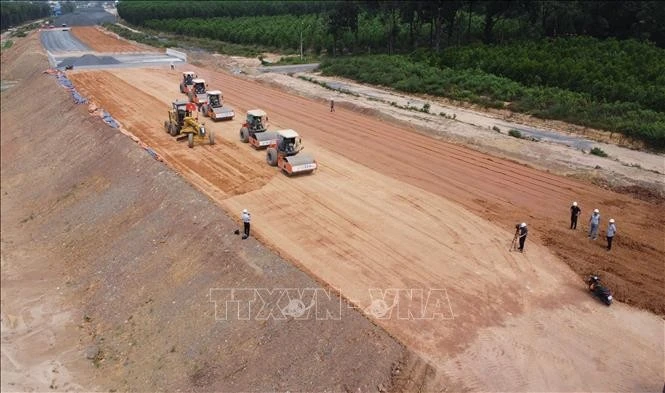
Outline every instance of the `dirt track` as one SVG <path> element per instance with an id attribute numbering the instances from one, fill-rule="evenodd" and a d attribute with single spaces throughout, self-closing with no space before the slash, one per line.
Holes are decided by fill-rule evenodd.
<path id="1" fill-rule="evenodd" d="M 78 26 L 76 27 L 72 27 L 71 31 L 73 35 L 88 46 L 91 50 L 104 53 L 119 52 L 136 52 L 157 51 L 155 48 L 144 45 L 138 45 L 130 43 L 128 41 L 121 39 L 115 34 L 99 28 L 91 26 Z"/>
<path id="2" fill-rule="evenodd" d="M 208 125 L 227 141 L 224 145 L 189 149 L 172 141 L 161 128 L 170 101 L 180 96 L 177 90 L 179 72 L 151 69 L 73 74 L 72 78 L 82 91 L 116 116 L 128 130 L 151 145 L 194 184 L 233 213 L 247 206 L 255 215 L 256 232 L 262 240 L 326 284 L 332 286 L 436 366 L 441 378 L 453 380 L 457 389 L 546 390 L 570 390 L 586 386 L 593 390 L 640 390 L 644 385 L 623 372 L 620 364 L 593 353 L 579 356 L 573 361 L 552 365 L 550 358 L 568 358 L 580 343 L 578 333 L 584 336 L 585 345 L 606 347 L 611 338 L 597 322 L 599 318 L 617 318 L 612 335 L 621 336 L 620 342 L 631 362 L 643 364 L 645 357 L 656 361 L 661 351 L 645 349 L 656 343 L 662 349 L 662 320 L 620 305 L 606 311 L 584 293 L 581 283 L 540 241 L 564 256 L 585 255 L 591 264 L 609 256 L 597 243 L 588 243 L 580 230 L 576 237 L 566 229 L 567 206 L 575 198 L 584 206 L 602 202 L 604 214 L 616 214 L 624 229 L 654 242 L 664 223 L 651 227 L 651 233 L 630 220 L 624 222 L 615 205 L 628 206 L 630 199 L 588 186 L 427 138 L 351 111 L 329 112 L 326 106 L 230 76 L 197 69 L 213 88 L 222 88 L 227 102 L 240 114 L 256 106 L 268 111 L 273 128 L 296 128 L 322 167 L 315 175 L 289 179 L 264 165 L 264 155 L 236 141 L 241 115 L 233 122 Z M 442 320 L 404 320 L 404 309 L 386 318 L 373 312 L 369 288 L 444 289 L 446 294 L 437 310 Z M 609 261 L 632 255 L 640 259 L 644 270 L 653 274 L 662 248 L 650 249 L 627 235 Z M 507 253 L 514 224 L 526 217 L 536 235 L 530 238 L 526 256 Z M 470 359 L 491 369 L 512 370 L 489 378 L 464 366 Z M 632 209 L 641 219 L 650 214 L 648 203 L 633 202 Z M 245 177 L 256 178 L 248 193 L 228 191 L 246 182 Z M 186 168 L 200 161 L 217 167 L 196 166 L 195 175 Z M 644 374 L 653 379 L 663 371 L 657 366 Z M 518 366 L 525 361 L 540 371 L 535 373 L 531 368 Z M 383 300 L 389 305 L 395 300 L 389 292 Z M 636 250 L 629 250 L 623 243 L 631 240 Z M 520 342 L 526 336 L 533 337 L 533 342 Z M 648 292 L 663 291 L 653 285 Z M 243 167 L 242 176 L 232 169 Z M 415 303 L 423 297 L 414 292 Z M 645 327 L 647 336 L 635 328 Z M 555 223 L 562 229 L 550 228 Z"/>

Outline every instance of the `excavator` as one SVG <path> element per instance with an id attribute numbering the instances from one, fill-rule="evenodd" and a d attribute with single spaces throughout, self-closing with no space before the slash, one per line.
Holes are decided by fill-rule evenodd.
<path id="1" fill-rule="evenodd" d="M 278 137 L 277 133 L 267 131 L 268 119 L 266 112 L 259 109 L 252 109 L 247 112 L 246 122 L 245 122 L 240 130 L 240 140 L 244 143 L 250 143 L 250 145 L 257 149 L 265 148 L 272 144 Z"/>
<path id="2" fill-rule="evenodd" d="M 193 148 L 195 143 L 202 144 L 208 144 L 213 145 L 215 144 L 213 131 L 206 130 L 204 123 L 199 123 L 197 119 L 193 117 L 193 113 L 196 112 L 196 105 L 190 102 L 183 100 L 177 100 L 172 103 L 172 108 L 168 113 L 169 119 L 164 122 L 164 127 L 167 133 L 175 137 L 177 141 L 181 141 L 188 140 L 188 148 Z"/>
<path id="3" fill-rule="evenodd" d="M 276 166 L 289 176 L 296 174 L 310 173 L 317 169 L 318 164 L 312 156 L 305 154 L 299 154 L 303 149 L 302 141 L 297 132 L 291 129 L 282 130 L 276 131 L 277 139 L 271 143 L 267 150 L 266 159 L 267 163 L 272 166 Z"/>
<path id="4" fill-rule="evenodd" d="M 207 92 L 208 102 L 200 107 L 204 115 L 214 120 L 233 120 L 235 114 L 233 109 L 227 106 L 224 106 L 222 92 L 218 90 L 211 90 Z"/>
<path id="5" fill-rule="evenodd" d="M 193 80 L 197 77 L 196 73 L 192 71 L 186 71 L 182 73 L 183 75 L 183 79 L 181 83 L 180 84 L 180 92 L 185 94 L 189 94 L 189 92 L 191 89 L 193 84 Z"/>

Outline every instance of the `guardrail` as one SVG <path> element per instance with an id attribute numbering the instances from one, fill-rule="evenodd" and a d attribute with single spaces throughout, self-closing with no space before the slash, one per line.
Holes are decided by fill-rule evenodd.
<path id="1" fill-rule="evenodd" d="M 172 56 L 182 59 L 185 62 L 187 62 L 187 56 L 185 53 L 169 48 L 166 49 L 166 54 Z"/>

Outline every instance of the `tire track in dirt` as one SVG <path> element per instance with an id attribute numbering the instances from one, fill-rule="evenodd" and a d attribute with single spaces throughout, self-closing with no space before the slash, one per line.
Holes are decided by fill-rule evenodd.
<path id="1" fill-rule="evenodd" d="M 493 157 L 407 130 L 399 126 L 338 107 L 336 113 L 330 113 L 327 103 L 316 102 L 230 75 L 192 67 L 213 86 L 222 90 L 226 99 L 236 107 L 236 111 L 259 107 L 267 111 L 273 123 L 286 128 L 295 128 L 302 134 L 306 144 L 312 141 L 367 167 L 451 200 L 508 228 L 521 221 L 529 221 L 532 239 L 537 236 L 581 275 L 599 271 L 616 291 L 619 299 L 665 315 L 665 264 L 659 263 L 665 253 L 665 211 L 663 203 L 649 203 L 578 181 L 540 171 L 506 160 Z M 602 209 L 601 237 L 608 218 L 613 217 L 621 224 L 612 253 L 605 253 L 598 243 L 588 242 L 583 232 L 588 215 L 593 208 Z M 568 230 L 568 208 L 572 201 L 578 201 L 584 209 L 578 232 Z M 632 273 L 636 268 L 642 273 L 638 281 Z"/>
<path id="2" fill-rule="evenodd" d="M 192 149 L 188 149 L 185 142 L 178 143 L 164 131 L 162 123 L 148 120 L 146 114 L 164 113 L 164 119 L 167 119 L 168 106 L 162 104 L 151 96 L 132 86 L 106 71 L 99 71 L 87 73 L 74 73 L 70 75 L 80 92 L 95 102 L 122 122 L 123 127 L 160 153 L 175 169 L 203 186 L 199 187 L 209 193 L 213 190 L 221 190 L 224 196 L 247 192 L 260 187 L 276 174 L 269 168 L 251 163 L 239 148 L 221 138 L 215 138 L 216 146 L 197 145 Z M 96 92 L 96 86 L 109 86 L 103 93 Z M 204 177 L 200 173 L 212 173 L 212 176 Z"/>
<path id="3" fill-rule="evenodd" d="M 530 238 L 538 238 L 551 248 L 580 275 L 599 271 L 616 291 L 618 299 L 650 309 L 661 314 L 665 313 L 665 266 L 657 262 L 665 252 L 661 234 L 665 232 L 665 214 L 659 206 L 577 181 L 531 169 L 516 163 L 492 157 L 398 128 L 385 122 L 366 118 L 356 113 L 340 109 L 334 115 L 327 112 L 327 106 L 228 75 L 191 67 L 207 80 L 212 88 L 222 88 L 227 102 L 234 107 L 239 117 L 249 108 L 260 107 L 267 110 L 274 128 L 296 128 L 304 137 L 306 145 L 315 142 L 368 167 L 452 200 L 490 220 L 510 228 L 517 222 L 528 221 L 532 229 Z M 580 219 L 580 231 L 568 231 L 568 207 L 571 200 L 578 200 L 586 213 L 595 207 L 600 207 L 604 218 L 615 217 L 621 225 L 612 253 L 606 253 L 598 242 L 587 242 L 584 233 L 585 214 Z M 150 73 L 162 73 L 162 78 L 148 78 L 145 74 L 119 69 L 116 74 L 149 90 L 156 96 L 170 90 L 176 97 L 180 72 L 152 69 Z M 406 155 L 411 162 L 396 162 L 396 154 L 390 148 L 395 138 L 412 138 L 427 149 Z M 364 130 L 370 130 L 378 136 L 390 132 L 389 136 L 363 140 Z M 317 113 L 324 113 L 326 121 L 318 121 Z M 467 165 L 459 160 L 471 161 L 474 165 Z"/>

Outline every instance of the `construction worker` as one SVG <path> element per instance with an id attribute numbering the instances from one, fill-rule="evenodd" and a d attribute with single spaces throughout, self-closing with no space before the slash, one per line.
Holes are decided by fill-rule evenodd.
<path id="1" fill-rule="evenodd" d="M 576 229 L 578 218 L 581 213 L 581 208 L 579 207 L 577 202 L 573 202 L 571 208 L 570 206 L 571 216 L 571 220 L 570 229 Z"/>
<path id="2" fill-rule="evenodd" d="M 330 112 L 335 112 L 334 104 L 334 100 L 332 99 L 331 98 L 330 105 Z"/>
<path id="3" fill-rule="evenodd" d="M 242 218 L 244 229 L 244 233 L 242 237 L 243 239 L 247 239 L 249 237 L 250 229 L 251 214 L 249 213 L 247 209 L 243 209 L 242 214 Z"/>
<path id="4" fill-rule="evenodd" d="M 609 221 L 608 227 L 606 232 L 607 244 L 607 250 L 610 251 L 612 247 L 612 241 L 617 231 L 615 224 L 615 221 L 612 217 Z"/>
<path id="5" fill-rule="evenodd" d="M 523 222 L 519 226 L 519 251 L 522 252 L 524 251 L 524 247 L 526 238 L 528 233 L 527 224 Z"/>
<path id="6" fill-rule="evenodd" d="M 592 240 L 596 240 L 597 238 L 598 231 L 600 220 L 600 218 L 599 209 L 594 209 L 589 221 L 589 226 L 590 224 L 588 237 L 592 239 Z"/>

